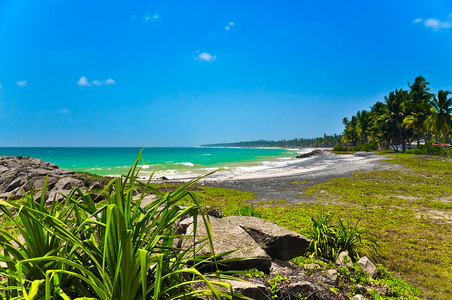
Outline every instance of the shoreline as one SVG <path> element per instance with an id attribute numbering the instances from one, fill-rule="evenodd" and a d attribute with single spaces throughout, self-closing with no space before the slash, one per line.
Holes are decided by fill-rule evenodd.
<path id="1" fill-rule="evenodd" d="M 353 154 L 336 154 L 325 151 L 320 155 L 313 157 L 301 159 L 286 166 L 257 171 L 247 174 L 234 174 L 233 172 L 223 173 L 218 172 L 200 181 L 198 185 L 208 186 L 232 189 L 256 193 L 256 201 L 284 200 L 289 203 L 295 203 L 310 202 L 314 200 L 302 196 L 303 192 L 307 187 L 326 182 L 332 178 L 344 177 L 351 176 L 353 171 L 389 170 L 398 168 L 396 165 L 384 163 L 385 157 L 371 152 L 357 152 Z"/>

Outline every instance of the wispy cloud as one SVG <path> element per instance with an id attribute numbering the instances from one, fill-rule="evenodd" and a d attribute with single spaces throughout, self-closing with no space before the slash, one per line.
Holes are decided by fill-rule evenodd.
<path id="1" fill-rule="evenodd" d="M 217 58 L 216 57 L 215 55 L 212 55 L 206 52 L 203 52 L 201 53 L 195 58 L 198 59 L 202 61 L 212 62 L 213 61 Z"/>
<path id="2" fill-rule="evenodd" d="M 61 114 L 62 114 L 66 115 L 71 113 L 71 111 L 67 109 L 59 109 L 61 110 L 57 110 L 56 113 Z"/>
<path id="3" fill-rule="evenodd" d="M 25 86 L 27 84 L 27 80 L 22 80 L 24 81 L 18 81 L 15 83 L 19 86 Z"/>
<path id="4" fill-rule="evenodd" d="M 153 15 L 148 12 L 148 14 L 147 12 L 144 18 L 145 21 L 149 21 L 156 20 L 160 17 L 159 16 L 158 14 L 153 14 Z"/>
<path id="5" fill-rule="evenodd" d="M 93 85 L 100 86 L 105 84 L 106 85 L 111 85 L 115 83 L 115 82 L 113 79 L 109 78 L 106 80 L 105 81 L 101 80 L 95 80 L 91 82 L 89 82 L 85 76 L 82 76 L 78 82 L 77 80 L 77 84 L 81 86 L 89 86 Z"/>
<path id="6" fill-rule="evenodd" d="M 229 22 L 228 25 L 225 26 L 225 30 L 229 30 L 235 25 L 234 22 Z"/>
<path id="7" fill-rule="evenodd" d="M 77 82 L 78 85 L 81 86 L 91 86 L 91 84 L 90 84 L 85 76 L 82 76 Z"/>
<path id="8" fill-rule="evenodd" d="M 447 21 L 443 21 L 439 19 L 433 18 L 425 19 L 418 18 L 414 20 L 414 23 L 423 23 L 425 27 L 430 28 L 431 28 L 436 31 L 441 29 L 445 29 L 452 28 L 452 15 L 451 13 L 448 17 L 449 20 Z"/>

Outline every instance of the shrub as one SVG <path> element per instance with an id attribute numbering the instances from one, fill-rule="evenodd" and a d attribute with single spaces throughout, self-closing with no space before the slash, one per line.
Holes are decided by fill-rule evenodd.
<path id="1" fill-rule="evenodd" d="M 202 295 L 207 296 L 233 298 L 232 292 L 219 291 L 216 287 L 220 286 L 230 290 L 230 285 L 215 279 L 221 278 L 232 279 L 220 271 L 202 274 L 197 269 L 201 262 L 215 265 L 220 261 L 211 248 L 212 255 L 198 258 L 197 253 L 200 247 L 208 245 L 212 248 L 212 241 L 210 237 L 187 249 L 176 249 L 174 245 L 177 237 L 174 224 L 190 213 L 197 219 L 202 219 L 208 229 L 208 216 L 199 214 L 200 208 L 196 196 L 185 189 L 198 180 L 192 181 L 173 191 L 164 194 L 144 183 L 139 182 L 136 178 L 139 170 L 138 166 L 139 156 L 127 175 L 111 180 L 105 189 L 108 195 L 106 202 L 98 209 L 89 195 L 83 194 L 78 188 L 74 188 L 62 203 L 53 202 L 50 208 L 44 206 L 44 194 L 41 195 L 40 204 L 35 202 L 32 194 L 26 195 L 24 204 L 20 205 L 0 200 L 0 210 L 13 221 L 24 238 L 23 242 L 4 230 L 0 230 L 0 242 L 4 252 L 0 259 L 7 264 L 7 268 L 0 268 L 0 273 L 7 279 L 7 287 L 4 288 L 7 299 L 54 299 L 58 298 L 69 299 L 152 299 L 192 299 Z M 141 207 L 143 199 L 150 193 L 158 194 L 158 198 Z M 194 204 L 183 208 L 178 205 L 179 201 L 186 197 L 190 197 Z M 202 284 L 207 288 L 198 291 L 191 288 L 193 283 Z M 133 198 L 139 188 L 142 191 L 137 200 Z M 17 213 L 12 213 L 9 209 L 14 209 Z"/>
<path id="2" fill-rule="evenodd" d="M 338 217 L 337 220 L 339 224 L 333 224 L 332 221 L 333 217 L 329 212 L 318 217 L 311 217 L 312 225 L 307 231 L 303 232 L 307 237 L 311 239 L 310 243 L 308 247 L 308 251 L 312 252 L 316 257 L 320 257 L 334 262 L 341 251 L 348 251 L 350 258 L 354 261 L 358 260 L 361 254 L 369 255 L 369 252 L 376 253 L 378 244 L 375 240 L 363 237 L 364 229 L 362 228 L 358 228 L 359 221 L 357 221 L 355 225 L 351 225 L 349 222 L 345 223 Z"/>
<path id="3" fill-rule="evenodd" d="M 335 151 L 348 151 L 345 149 L 347 149 L 343 144 L 339 143 L 332 149 Z"/>
<path id="4" fill-rule="evenodd" d="M 339 143 L 332 149 L 335 151 L 343 152 L 348 151 L 352 152 L 359 151 L 364 151 L 368 152 L 378 150 L 378 144 L 376 143 L 366 143 L 362 145 L 350 147 L 346 147 L 343 145 Z"/>
<path id="5" fill-rule="evenodd" d="M 435 146 L 430 143 L 429 148 L 430 155 L 441 156 L 447 157 L 452 155 L 451 151 L 449 149 L 439 146 Z M 411 154 L 424 155 L 428 155 L 427 146 L 423 145 L 419 147 L 421 148 L 415 148 L 407 150 L 406 153 Z"/>

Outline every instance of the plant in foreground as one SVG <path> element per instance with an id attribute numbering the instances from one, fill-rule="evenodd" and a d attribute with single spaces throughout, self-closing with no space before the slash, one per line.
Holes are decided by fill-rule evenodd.
<path id="1" fill-rule="evenodd" d="M 200 217 L 209 229 L 208 217 L 198 213 L 201 208 L 195 195 L 185 189 L 198 180 L 195 180 L 165 194 L 137 180 L 139 156 L 127 175 L 111 180 L 104 190 L 109 195 L 104 204 L 97 208 L 90 196 L 81 192 L 79 188 L 74 188 L 61 204 L 55 201 L 49 209 L 44 204 L 44 192 L 41 196 L 40 204 L 35 202 L 32 194 L 28 194 L 23 205 L 0 200 L 0 210 L 15 222 L 25 241 L 14 238 L 5 230 L 0 231 L 0 245 L 4 252 L 0 256 L 0 261 L 7 263 L 7 268 L 0 268 L 0 274 L 6 278 L 8 284 L 4 289 L 7 299 L 189 299 L 211 294 L 217 299 L 234 297 L 230 285 L 216 280 L 221 278 L 234 279 L 219 271 L 201 274 L 196 267 L 206 263 L 217 265 L 219 256 L 211 249 L 212 255 L 203 257 L 197 256 L 198 249 L 206 245 L 212 247 L 211 236 L 186 249 L 175 248 L 176 228 L 174 224 L 190 213 L 196 219 Z M 190 197 L 193 204 L 183 208 L 178 205 L 179 200 Z M 145 205 L 143 201 L 151 192 L 159 196 Z M 191 287 L 195 284 L 205 286 L 205 290 L 195 290 Z M 142 193 L 134 197 L 139 189 Z M 228 292 L 222 291 L 216 288 L 221 287 Z"/>

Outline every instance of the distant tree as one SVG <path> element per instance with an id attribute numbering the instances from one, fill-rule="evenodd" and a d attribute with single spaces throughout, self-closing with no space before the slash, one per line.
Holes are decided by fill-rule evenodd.
<path id="1" fill-rule="evenodd" d="M 409 95 L 409 101 L 406 102 L 405 107 L 406 117 L 408 120 L 404 123 L 409 126 L 405 128 L 410 128 L 414 130 L 413 134 L 417 134 L 417 146 L 419 147 L 420 142 L 420 138 L 422 135 L 427 143 L 427 136 L 425 135 L 426 129 L 424 126 L 430 112 L 431 105 L 430 102 L 434 94 L 429 93 L 429 83 L 421 76 L 417 76 L 413 84 L 407 83 L 410 88 Z M 413 115 L 412 117 L 409 115 Z"/>
<path id="2" fill-rule="evenodd" d="M 405 129 L 402 124 L 405 116 L 404 106 L 405 106 L 409 98 L 408 92 L 401 89 L 400 90 L 396 89 L 394 92 L 390 92 L 389 95 L 384 97 L 386 106 L 386 108 L 382 117 L 390 125 L 386 129 L 391 131 L 387 136 L 393 137 L 396 143 L 402 145 L 402 152 L 405 152 L 406 148 L 405 146 L 406 144 L 405 139 L 406 133 Z"/>
<path id="3" fill-rule="evenodd" d="M 346 143 L 350 143 L 354 146 L 356 146 L 359 138 L 357 130 L 358 120 L 356 116 L 352 116 L 352 117 L 349 122 L 348 118 L 344 118 L 342 122 L 345 126 L 342 137 L 342 141 Z"/>
<path id="4" fill-rule="evenodd" d="M 431 103 L 433 107 L 431 109 L 431 113 L 426 120 L 428 128 L 433 132 L 442 133 L 448 143 L 452 143 L 451 142 L 448 132 L 450 132 L 452 127 L 452 115 L 451 117 L 452 109 L 452 98 L 447 97 L 452 93 L 449 91 L 438 90 L 438 97 L 433 96 Z"/>

